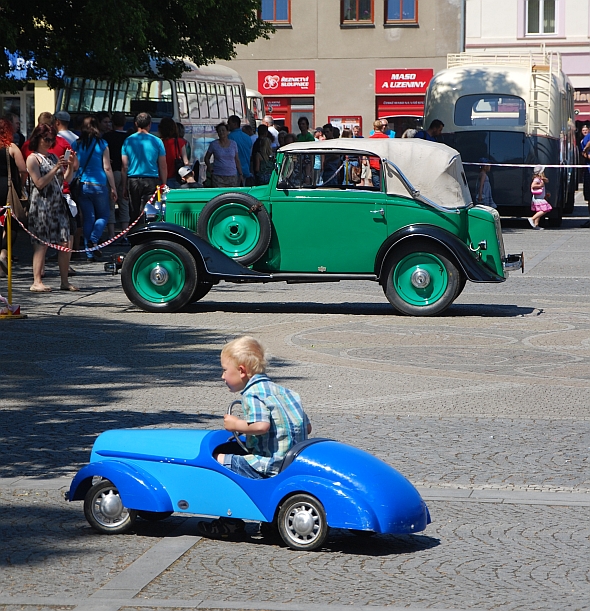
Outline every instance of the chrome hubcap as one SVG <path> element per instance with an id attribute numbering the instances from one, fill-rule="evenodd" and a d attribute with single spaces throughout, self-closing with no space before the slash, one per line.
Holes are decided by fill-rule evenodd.
<path id="1" fill-rule="evenodd" d="M 122 513 L 123 507 L 121 500 L 119 496 L 114 494 L 110 491 L 107 495 L 102 498 L 100 502 L 100 510 L 103 515 L 111 519 L 116 518 Z"/>
<path id="2" fill-rule="evenodd" d="M 321 528 L 320 517 L 314 507 L 309 504 L 303 503 L 294 506 L 286 517 L 286 527 L 287 532 L 292 539 L 299 543 L 309 543 L 318 537 Z"/>
<path id="3" fill-rule="evenodd" d="M 151 270 L 150 275 L 150 280 L 154 285 L 159 286 L 165 285 L 169 278 L 169 273 L 165 268 L 158 264 Z"/>
<path id="4" fill-rule="evenodd" d="M 120 524 L 126 520 L 129 514 L 128 510 L 124 506 L 118 493 L 112 490 L 101 491 L 94 500 L 93 507 L 93 513 L 96 520 L 102 525 L 108 527 L 114 527 Z"/>
<path id="5" fill-rule="evenodd" d="M 431 279 L 430 274 L 425 270 L 418 268 L 411 275 L 411 282 L 414 287 L 418 289 L 423 289 L 429 286 Z"/>

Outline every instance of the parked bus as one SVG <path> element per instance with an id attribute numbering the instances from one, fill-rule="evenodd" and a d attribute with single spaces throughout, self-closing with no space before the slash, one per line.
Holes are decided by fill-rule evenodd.
<path id="1" fill-rule="evenodd" d="M 425 101 L 425 128 L 436 118 L 444 122 L 443 141 L 460 152 L 463 162 L 477 163 L 483 158 L 499 164 L 511 164 L 518 167 L 493 167 L 489 175 L 493 197 L 501 215 L 526 216 L 530 214 L 532 168 L 518 165 L 575 165 L 579 159 L 575 139 L 573 86 L 562 70 L 560 54 L 554 53 L 504 54 L 484 55 L 462 53 L 448 55 L 447 68 L 434 76 L 428 88 Z M 553 211 L 548 215 L 550 224 L 561 225 L 562 214 L 573 212 L 575 191 L 577 187 L 575 169 L 559 168 L 546 168 Z M 479 166 L 466 164 L 465 168 L 474 202 Z"/>
<path id="2" fill-rule="evenodd" d="M 255 90 L 250 89 L 246 89 L 246 95 L 248 114 L 248 118 L 253 128 L 256 129 L 262 121 L 265 115 L 264 99 L 261 93 Z"/>
<path id="3" fill-rule="evenodd" d="M 242 119 L 243 124 L 247 124 L 246 90 L 243 81 L 237 72 L 225 66 L 213 65 L 199 67 L 185 59 L 186 70 L 178 80 L 174 81 L 143 75 L 131 75 L 120 82 L 69 77 L 65 79 L 65 88 L 58 90 L 56 110 L 66 110 L 73 118 L 74 128 L 78 119 L 90 113 L 101 111 L 113 112 L 122 111 L 127 115 L 128 127 L 132 127 L 134 116 L 140 112 L 149 112 L 153 119 L 152 131 L 157 132 L 160 119 L 170 117 L 184 125 L 185 139 L 189 142 L 191 150 L 191 162 L 198 161 L 202 163 L 210 142 L 218 137 L 214 126 L 235 114 Z"/>

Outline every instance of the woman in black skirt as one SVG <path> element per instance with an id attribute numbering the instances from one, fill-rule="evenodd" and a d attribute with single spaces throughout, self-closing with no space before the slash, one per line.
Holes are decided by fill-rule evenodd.
<path id="1" fill-rule="evenodd" d="M 14 129 L 11 123 L 5 119 L 0 119 L 0 208 L 4 207 L 7 201 L 8 195 L 8 163 L 10 163 L 11 175 L 12 182 L 18 194 L 20 194 L 22 189 L 22 184 L 21 179 L 26 178 L 26 167 L 21 152 L 17 146 L 12 142 L 13 138 Z M 5 227 L 0 227 L 1 238 L 0 257 L 0 276 L 6 275 L 7 271 L 7 238 Z"/>

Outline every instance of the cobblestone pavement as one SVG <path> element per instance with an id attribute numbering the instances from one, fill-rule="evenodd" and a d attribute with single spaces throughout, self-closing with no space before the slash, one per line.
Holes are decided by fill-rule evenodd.
<path id="1" fill-rule="evenodd" d="M 141 313 L 126 300 L 117 277 L 104 276 L 99 265 L 74 264 L 81 293 L 29 294 L 30 256 L 21 243 L 14 292 L 28 320 L 0 321 L 0 418 L 0 610 L 247 609 L 334 611 L 367 607 L 371 609 L 590 609 L 590 472 L 588 456 L 590 447 L 590 231 L 574 228 L 582 219 L 566 220 L 562 229 L 534 233 L 515 220 L 504 229 L 507 251 L 525 251 L 529 268 L 501 285 L 468 285 L 458 301 L 441 318 L 419 319 L 395 316 L 378 286 L 369 282 L 346 282 L 330 285 L 221 285 L 185 312 L 166 316 Z M 256 535 L 252 525 L 245 540 L 224 543 L 195 537 L 195 518 L 174 517 L 156 524 L 138 521 L 132 535 L 109 537 L 95 535 L 85 521 L 80 504 L 62 501 L 68 478 L 87 461 L 94 437 L 110 427 L 216 427 L 231 397 L 219 379 L 219 350 L 226 341 L 244 332 L 258 336 L 272 353 L 270 375 L 301 393 L 317 434 L 350 442 L 380 456 L 417 484 L 428 502 L 434 521 L 420 536 L 360 538 L 335 530 L 322 551 L 302 555 Z M 57 286 L 56 264 L 48 264 L 47 284 Z"/>

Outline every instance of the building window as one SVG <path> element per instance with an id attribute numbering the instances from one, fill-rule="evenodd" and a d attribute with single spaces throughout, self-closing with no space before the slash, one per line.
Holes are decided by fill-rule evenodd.
<path id="1" fill-rule="evenodd" d="M 347 24 L 373 24 L 373 0 L 341 0 L 341 22 Z"/>
<path id="2" fill-rule="evenodd" d="M 526 14 L 527 16 L 527 34 L 556 34 L 556 0 L 527 0 Z"/>
<path id="3" fill-rule="evenodd" d="M 418 0 L 385 0 L 385 23 L 417 23 L 418 19 Z"/>
<path id="4" fill-rule="evenodd" d="M 285 24 L 290 24 L 290 0 L 262 0 L 261 5 L 261 19 L 272 23 Z"/>

